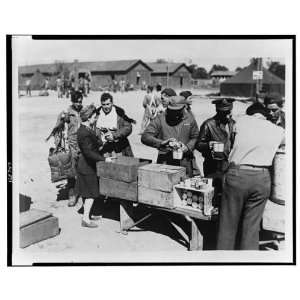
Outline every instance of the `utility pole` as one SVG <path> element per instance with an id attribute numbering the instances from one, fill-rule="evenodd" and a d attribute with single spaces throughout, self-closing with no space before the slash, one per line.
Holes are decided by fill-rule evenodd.
<path id="1" fill-rule="evenodd" d="M 262 87 L 262 82 L 263 76 L 262 71 L 263 73 L 262 64 L 262 58 L 257 58 L 257 70 L 261 75 L 257 76 L 256 83 L 256 94 L 258 94 Z"/>
<path id="2" fill-rule="evenodd" d="M 167 70 L 167 86 L 168 88 L 169 76 L 169 72 L 168 59 L 167 62 L 167 68 L 166 66 Z"/>

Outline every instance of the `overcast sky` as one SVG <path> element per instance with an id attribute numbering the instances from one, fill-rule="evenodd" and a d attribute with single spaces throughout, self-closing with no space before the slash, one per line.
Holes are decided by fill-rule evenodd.
<path id="1" fill-rule="evenodd" d="M 37 41 L 25 36 L 20 36 L 13 39 L 13 60 L 19 65 L 24 65 L 44 63 L 51 63 L 56 60 L 69 61 L 76 59 L 80 61 L 91 61 L 133 59 L 141 59 L 147 62 L 154 61 L 158 58 L 162 58 L 177 62 L 194 63 L 209 70 L 213 64 L 221 64 L 227 66 L 230 70 L 234 70 L 238 66 L 243 67 L 248 65 L 251 57 L 263 57 L 265 62 L 269 59 L 283 61 L 291 52 L 291 41 L 279 40 L 86 40 L 61 40 Z"/>

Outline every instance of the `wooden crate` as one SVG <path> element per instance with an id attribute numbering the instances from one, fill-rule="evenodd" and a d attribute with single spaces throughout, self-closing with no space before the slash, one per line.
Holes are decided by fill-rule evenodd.
<path id="1" fill-rule="evenodd" d="M 214 188 L 210 186 L 207 186 L 201 189 L 197 189 L 190 187 L 186 187 L 179 184 L 174 186 L 174 190 L 173 194 L 174 200 L 174 206 L 180 208 L 187 209 L 185 210 L 190 210 L 201 213 L 205 216 L 211 216 L 211 215 L 213 208 L 212 202 L 214 195 Z M 195 208 L 191 206 L 187 205 L 183 205 L 182 200 L 182 196 L 184 191 L 189 191 L 201 197 L 201 208 Z"/>
<path id="2" fill-rule="evenodd" d="M 174 201 L 173 192 L 168 192 L 151 189 L 150 189 L 139 184 L 138 187 L 138 202 L 155 206 L 166 208 L 174 208 Z"/>
<path id="3" fill-rule="evenodd" d="M 59 229 L 58 218 L 51 215 L 53 214 L 41 210 L 33 209 L 25 212 L 20 213 L 20 247 L 24 248 L 33 244 L 41 241 L 55 236 L 59 234 Z"/>
<path id="4" fill-rule="evenodd" d="M 137 201 L 138 193 L 137 182 L 130 182 L 130 183 L 122 181 L 115 180 L 113 179 L 100 177 L 99 182 L 99 190 L 101 195 L 107 196 L 109 197 L 122 199 L 132 201 Z"/>
<path id="5" fill-rule="evenodd" d="M 19 196 L 19 213 L 24 212 L 29 210 L 31 205 L 31 197 L 25 195 L 20 193 Z"/>
<path id="6" fill-rule="evenodd" d="M 181 179 L 186 177 L 186 168 L 178 166 L 173 166 L 161 164 L 148 164 L 143 166 L 138 169 L 138 180 L 139 186 L 154 190 L 168 192 L 173 192 L 173 186 L 181 181 Z"/>
<path id="7" fill-rule="evenodd" d="M 97 163 L 97 176 L 109 179 L 112 179 L 125 182 L 133 182 L 137 181 L 138 173 L 138 167 L 151 163 L 151 160 L 144 159 L 124 156 L 120 156 L 115 159 L 114 162 L 104 162 L 102 161 Z"/>

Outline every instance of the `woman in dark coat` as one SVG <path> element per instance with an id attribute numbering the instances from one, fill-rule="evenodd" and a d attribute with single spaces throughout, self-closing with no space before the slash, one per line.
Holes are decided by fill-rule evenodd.
<path id="1" fill-rule="evenodd" d="M 100 151 L 102 145 L 101 143 L 92 129 L 92 127 L 96 120 L 96 109 L 94 105 L 90 105 L 81 109 L 80 115 L 82 123 L 77 132 L 77 138 L 80 154 L 77 166 L 77 172 L 78 176 L 77 181 L 78 193 L 82 196 L 84 203 L 84 212 L 82 220 L 82 226 L 91 228 L 98 227 L 98 225 L 90 221 L 89 217 L 91 208 L 95 199 L 99 197 L 99 187 L 96 169 L 96 162 L 106 160 Z"/>

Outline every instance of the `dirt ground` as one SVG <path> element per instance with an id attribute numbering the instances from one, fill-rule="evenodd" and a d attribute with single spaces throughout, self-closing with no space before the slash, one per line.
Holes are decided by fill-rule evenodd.
<path id="1" fill-rule="evenodd" d="M 13 101 L 18 109 L 18 119 L 19 125 L 17 129 L 18 142 L 15 146 L 19 152 L 19 192 L 30 196 L 33 202 L 32 207 L 49 211 L 59 218 L 59 225 L 62 231 L 57 237 L 38 243 L 21 250 L 22 255 L 33 255 L 37 261 L 39 256 L 56 254 L 73 259 L 72 253 L 84 253 L 93 252 L 98 253 L 160 251 L 187 251 L 186 244 L 181 239 L 179 234 L 161 217 L 155 217 L 148 221 L 142 226 L 131 232 L 126 236 L 118 233 L 119 229 L 118 215 L 119 211 L 117 203 L 106 203 L 104 215 L 97 229 L 81 228 L 81 217 L 77 212 L 78 206 L 74 208 L 68 208 L 63 186 L 64 182 L 55 184 L 50 182 L 50 170 L 47 159 L 49 149 L 53 144 L 52 139 L 46 144 L 45 139 L 49 134 L 55 123 L 58 113 L 67 108 L 70 103 L 70 99 L 57 99 L 57 93 L 51 91 L 49 97 L 39 97 L 34 92 L 32 97 L 23 96 Z M 157 150 L 142 145 L 138 134 L 143 114 L 142 102 L 145 92 L 114 93 L 114 103 L 124 108 L 129 116 L 138 120 L 129 139 L 135 156 L 156 160 Z M 208 99 L 203 100 L 197 99 L 193 102 L 192 108 L 199 126 L 206 119 L 215 113 L 215 108 Z M 92 103 L 99 105 L 101 92 L 91 92 L 90 96 L 84 99 L 84 104 Z M 233 115 L 235 116 L 244 112 L 247 105 L 239 102 L 234 103 Z M 198 90 L 196 94 L 205 94 L 212 91 Z M 196 151 L 197 158 L 201 163 L 201 155 Z"/>

